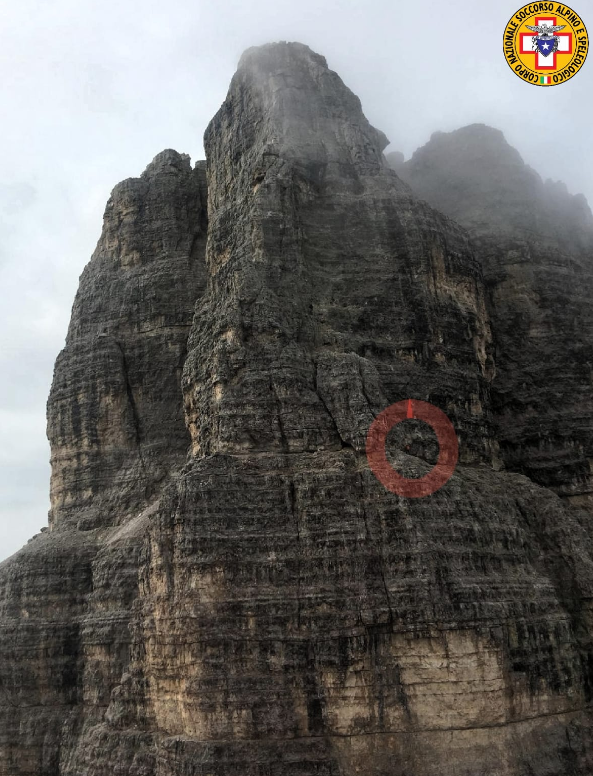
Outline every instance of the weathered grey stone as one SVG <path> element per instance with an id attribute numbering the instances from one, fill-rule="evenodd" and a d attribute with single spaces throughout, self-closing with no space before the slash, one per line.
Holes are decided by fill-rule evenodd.
<path id="1" fill-rule="evenodd" d="M 86 529 L 123 521 L 156 493 L 169 472 L 184 461 L 187 448 L 187 435 L 178 391 L 194 304 L 206 283 L 203 260 L 206 236 L 206 194 L 204 165 L 191 169 L 188 156 L 170 150 L 159 153 L 140 178 L 126 180 L 116 186 L 106 207 L 103 233 L 92 258 L 82 274 L 65 347 L 58 358 L 48 408 L 48 434 L 52 449 L 51 524 L 71 516 Z"/>
<path id="2" fill-rule="evenodd" d="M 585 776 L 593 771 L 591 728 L 593 548 L 587 513 L 523 475 L 500 469 L 490 396 L 496 372 L 483 272 L 464 229 L 414 196 L 382 157 L 387 139 L 366 122 L 358 100 L 319 56 L 300 44 L 283 43 L 246 51 L 223 105 L 206 132 L 209 238 L 202 271 L 189 235 L 204 239 L 203 182 L 180 157 L 165 156 L 164 200 L 141 216 L 135 193 L 132 208 L 139 230 L 109 219 L 102 239 L 117 267 L 120 244 L 129 257 L 155 254 L 163 229 L 179 233 L 162 248 L 164 281 L 147 260 L 137 271 L 163 291 L 161 312 L 129 303 L 125 273 L 102 305 L 95 303 L 113 270 L 84 277 L 66 352 L 80 335 L 93 359 L 92 383 L 75 357 L 59 366 L 49 408 L 54 464 L 53 528 L 0 568 L 0 776 L 107 776 L 356 776 Z M 460 438 L 461 461 L 449 483 L 429 498 L 404 500 L 386 490 L 368 469 L 363 447 L 370 422 L 386 405 L 409 397 L 431 401 L 450 415 Z M 435 439 L 418 440 L 417 420 L 388 444 L 395 467 L 418 476 L 430 469 Z M 184 312 L 196 302 L 186 354 L 168 327 L 166 340 L 148 338 L 130 310 L 154 327 L 178 299 Z M 166 389 L 159 395 L 139 357 L 132 373 L 93 337 L 95 317 L 127 355 L 150 347 Z M 105 395 L 120 408 L 109 423 L 96 424 Z M 125 412 L 128 384 L 141 422 L 136 426 Z M 170 421 L 182 400 L 189 435 Z M 84 409 L 81 433 L 69 420 L 78 402 Z M 134 476 L 147 449 L 147 478 Z M 87 462 L 79 454 L 80 444 L 97 451 Z M 184 274 L 196 258 L 191 284 Z"/>
<path id="3" fill-rule="evenodd" d="M 139 551 L 145 534 L 135 529 L 138 513 L 155 500 L 173 470 L 183 465 L 190 440 L 184 425 L 180 380 L 195 300 L 205 284 L 206 194 L 204 164 L 191 169 L 188 157 L 166 150 L 155 158 L 140 178 L 127 180 L 115 187 L 106 209 L 103 233 L 89 265 L 83 272 L 65 348 L 58 358 L 48 408 L 48 433 L 52 449 L 51 532 L 42 534 L 0 568 L 0 774 L 66 774 L 68 751 L 77 739 L 85 719 L 84 708 L 99 721 L 103 717 L 113 686 L 118 684 L 129 660 L 131 604 L 138 594 Z M 123 523 L 122 535 L 106 533 L 106 528 Z"/>
<path id="4" fill-rule="evenodd" d="M 357 99 L 319 56 L 297 43 L 246 51 L 226 101 L 206 132 L 210 216 L 208 262 L 210 289 L 197 308 L 184 373 L 186 410 L 195 453 L 232 452 L 254 448 L 299 452 L 339 446 L 335 423 L 324 402 L 344 405 L 353 399 L 350 382 L 331 378 L 332 370 L 377 384 L 378 374 L 385 388 L 381 396 L 375 389 L 374 410 L 408 395 L 440 404 L 458 421 L 464 459 L 492 457 L 487 404 L 492 365 L 490 337 L 480 271 L 461 228 L 411 197 L 408 190 L 387 167 L 381 152 L 388 141 L 367 123 Z M 361 418 L 348 417 L 351 433 L 367 432 L 372 413 L 360 405 Z M 316 392 L 317 371 L 327 386 Z M 327 398 L 328 369 L 333 395 Z"/>
<path id="5" fill-rule="evenodd" d="M 474 125 L 449 133 L 438 133 L 397 172 L 411 184 L 417 194 L 467 227 L 483 267 L 496 349 L 496 378 L 492 384 L 498 435 L 507 465 L 576 502 L 591 506 L 593 446 L 593 306 L 593 217 L 582 195 L 570 196 L 563 184 L 543 180 L 523 162 L 517 151 L 508 145 L 500 131 L 481 125 Z"/>

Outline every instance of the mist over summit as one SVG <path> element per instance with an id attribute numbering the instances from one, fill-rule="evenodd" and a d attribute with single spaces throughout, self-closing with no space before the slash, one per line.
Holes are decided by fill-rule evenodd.
<path id="1" fill-rule="evenodd" d="M 297 42 L 248 48 L 205 135 L 205 162 L 166 149 L 140 175 L 117 184 L 107 204 L 101 237 L 80 281 L 65 346 L 58 357 L 47 410 L 52 466 L 50 526 L 0 566 L 0 776 L 216 776 L 400 774 L 410 776 L 584 776 L 593 770 L 591 725 L 593 556 L 591 509 L 593 319 L 590 314 L 593 225 L 587 203 L 558 185 L 543 182 L 498 130 L 479 124 L 435 135 L 407 161 L 399 154 L 384 156 L 388 138 L 367 121 L 359 100 L 320 54 Z M 369 469 L 364 447 L 370 425 L 386 406 L 410 398 L 434 404 L 453 422 L 459 445 L 459 464 L 447 484 L 427 498 L 403 499 L 384 488 Z M 392 465 L 423 475 L 428 457 L 396 440 Z"/>

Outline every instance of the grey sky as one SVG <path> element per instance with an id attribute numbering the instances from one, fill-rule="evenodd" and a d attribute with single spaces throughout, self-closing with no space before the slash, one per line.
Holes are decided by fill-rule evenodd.
<path id="1" fill-rule="evenodd" d="M 582 191 L 593 203 L 593 155 L 591 151 L 593 55 L 573 80 L 550 90 L 526 85 L 509 70 L 502 54 L 502 35 L 506 22 L 521 5 L 521 0 L 498 0 L 490 5 L 470 0 L 397 2 L 393 0 L 222 0 L 207 3 L 202 0 L 101 0 L 55 0 L 51 3 L 28 0 L 5 0 L 0 18 L 0 114 L 3 118 L 0 162 L 0 370 L 0 560 L 16 550 L 48 521 L 49 451 L 45 436 L 45 406 L 55 357 L 62 346 L 79 275 L 90 256 L 100 233 L 103 209 L 112 187 L 123 178 L 139 175 L 157 152 L 169 147 L 202 159 L 202 133 L 223 99 L 239 57 L 245 48 L 275 40 L 300 40 L 322 54 L 361 99 L 367 116 L 407 157 L 437 129 L 449 130 L 475 121 L 499 127 L 528 162 L 545 177 L 564 180 L 573 194 Z M 593 11 L 589 2 L 575 0 L 572 4 L 593 31 Z"/>

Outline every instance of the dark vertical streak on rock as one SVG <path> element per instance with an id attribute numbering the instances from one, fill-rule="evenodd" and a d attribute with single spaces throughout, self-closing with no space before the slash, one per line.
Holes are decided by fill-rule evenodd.
<path id="1" fill-rule="evenodd" d="M 142 444 L 140 419 L 135 400 L 132 385 L 131 386 L 129 371 L 125 353 L 121 343 L 116 341 L 116 343 L 121 353 L 123 370 L 126 388 L 126 393 L 131 413 L 134 432 L 134 439 L 142 469 L 146 482 L 146 497 L 150 497 L 150 488 L 151 484 L 146 467 L 142 450 Z"/>
<path id="2" fill-rule="evenodd" d="M 302 557 L 303 549 L 301 541 L 300 520 L 299 518 L 295 484 L 292 478 L 290 479 L 289 486 L 290 506 L 294 523 L 296 527 L 297 545 L 296 551 L 297 563 L 297 629 L 300 630 L 301 626 L 301 593 Z"/>

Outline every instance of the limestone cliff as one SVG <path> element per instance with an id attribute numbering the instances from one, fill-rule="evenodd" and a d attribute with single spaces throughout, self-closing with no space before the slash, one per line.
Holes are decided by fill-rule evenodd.
<path id="1" fill-rule="evenodd" d="M 132 514 L 137 507 L 154 496 L 169 472 L 183 463 L 188 445 L 179 388 L 194 304 L 205 286 L 204 254 L 206 238 L 207 198 L 204 164 L 192 171 L 188 157 L 166 150 L 155 158 L 140 178 L 126 180 L 115 187 L 106 208 L 103 233 L 92 258 L 81 277 L 65 347 L 58 358 L 48 408 L 48 434 L 52 450 L 51 525 L 70 518 L 85 529 L 119 523 Z"/>
<path id="2" fill-rule="evenodd" d="M 588 514 L 553 491 L 557 480 L 517 474 L 503 423 L 500 394 L 515 390 L 499 298 L 491 294 L 493 265 L 460 225 L 416 197 L 382 156 L 387 140 L 366 121 L 359 102 L 320 56 L 301 44 L 275 44 L 245 52 L 224 103 L 206 131 L 206 174 L 172 151 L 158 156 L 142 178 L 118 186 L 108 205 L 103 236 L 83 277 L 65 350 L 59 358 L 48 409 L 53 468 L 51 528 L 0 567 L 0 776 L 232 776 L 355 776 L 576 776 L 593 771 L 591 724 L 593 547 Z M 369 470 L 363 447 L 373 417 L 390 404 L 408 397 L 430 401 L 450 415 L 460 440 L 460 463 L 452 479 L 433 496 L 411 501 L 386 491 Z M 389 447 L 394 466 L 417 475 L 431 468 L 430 443 L 412 457 L 399 437 Z M 591 232 L 582 204 L 577 249 L 584 265 Z M 538 303 L 553 316 L 559 300 L 541 295 Z M 522 239 L 510 222 L 508 239 Z M 567 284 L 569 302 L 579 293 Z"/>
<path id="3" fill-rule="evenodd" d="M 523 162 L 518 152 L 508 145 L 500 131 L 481 125 L 473 125 L 448 134 L 439 132 L 404 165 L 397 165 L 398 172 L 413 188 L 418 195 L 466 226 L 483 269 L 490 317 L 495 334 L 496 366 L 493 394 L 497 433 L 507 465 L 576 502 L 592 509 L 593 415 L 593 305 L 593 217 L 583 196 L 570 196 L 563 184 L 544 181 Z"/>

